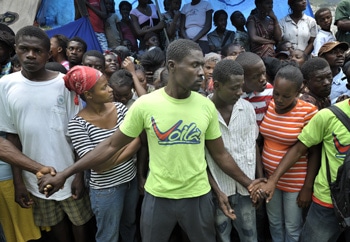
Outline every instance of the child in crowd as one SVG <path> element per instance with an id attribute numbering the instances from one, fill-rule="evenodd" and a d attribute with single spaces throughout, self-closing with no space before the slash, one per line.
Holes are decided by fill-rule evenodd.
<path id="1" fill-rule="evenodd" d="M 246 51 L 249 51 L 250 49 L 250 45 L 249 36 L 245 28 L 246 23 L 246 19 L 243 14 L 239 11 L 236 11 L 231 14 L 230 18 L 232 25 L 236 28 L 235 39 L 234 37 L 234 42 L 238 43 L 242 46 L 243 46 Z"/>
<path id="2" fill-rule="evenodd" d="M 240 44 L 235 42 L 230 44 L 229 44 L 223 47 L 221 51 L 221 54 L 222 58 L 229 58 L 235 60 L 240 53 L 245 52 L 245 50 L 243 46 Z"/>
<path id="3" fill-rule="evenodd" d="M 20 63 L 17 55 L 13 55 L 15 56 L 11 57 L 10 62 L 11 60 L 11 73 L 21 71 L 21 65 Z"/>
<path id="4" fill-rule="evenodd" d="M 304 51 L 303 51 L 299 49 L 295 49 L 290 52 L 290 58 L 291 60 L 296 62 L 300 68 L 301 68 L 301 67 L 308 59 L 308 55 L 305 54 Z"/>
<path id="5" fill-rule="evenodd" d="M 323 44 L 327 42 L 336 41 L 335 37 L 331 31 L 332 15 L 331 10 L 328 8 L 320 8 L 320 9 L 316 11 L 315 16 L 316 23 L 318 24 L 320 28 L 318 32 L 314 41 L 314 48 L 312 54 L 313 56 L 317 56 L 319 50 Z"/>

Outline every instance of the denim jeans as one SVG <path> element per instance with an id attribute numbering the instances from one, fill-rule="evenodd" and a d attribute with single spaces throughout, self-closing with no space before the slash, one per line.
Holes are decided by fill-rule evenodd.
<path id="1" fill-rule="evenodd" d="M 216 209 L 215 226 L 216 224 L 217 240 L 219 242 L 231 242 L 231 237 L 230 239 L 231 234 L 232 226 L 234 226 L 238 233 L 240 241 L 249 242 L 257 242 L 256 218 L 256 214 L 255 209 L 252 205 L 252 202 L 249 196 L 243 196 L 239 194 L 236 194 L 228 197 L 230 204 L 233 209 L 236 216 L 236 220 L 232 220 L 226 216 L 218 206 L 216 199 L 215 200 Z"/>
<path id="2" fill-rule="evenodd" d="M 123 241 L 134 242 L 136 239 L 136 208 L 139 195 L 137 185 L 137 180 L 135 177 L 133 180 L 116 186 L 104 189 L 90 189 L 90 195 L 92 210 L 95 215 L 97 224 L 96 242 L 114 242 L 118 241 L 120 235 Z"/>
<path id="3" fill-rule="evenodd" d="M 342 231 L 339 225 L 333 209 L 334 208 L 328 208 L 320 205 L 316 203 L 312 202 L 306 218 L 305 224 L 304 224 L 300 238 L 300 242 L 315 242 L 313 241 L 322 242 L 335 242 L 340 235 Z"/>
<path id="4" fill-rule="evenodd" d="M 302 228 L 303 224 L 302 215 L 302 209 L 298 207 L 296 199 L 299 193 L 297 192 L 285 192 L 278 189 L 275 189 L 274 195 L 270 202 L 266 204 L 267 211 L 269 222 L 271 236 L 273 242 L 297 242 L 299 238 Z"/>

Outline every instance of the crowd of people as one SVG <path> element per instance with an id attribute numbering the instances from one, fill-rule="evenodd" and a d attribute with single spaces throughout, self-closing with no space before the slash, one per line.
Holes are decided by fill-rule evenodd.
<path id="1" fill-rule="evenodd" d="M 14 33 L 10 27 L 0 23 L 0 203 L 0 242 L 38 241 L 43 242 L 117 242 L 176 242 L 230 242 L 301 241 L 305 242 L 350 241 L 350 231 L 339 226 L 330 197 L 326 162 L 328 158 L 332 181 L 336 178 L 338 168 L 342 163 L 350 145 L 349 132 L 327 107 L 335 104 L 350 118 L 350 57 L 349 53 L 350 5 L 349 0 L 341 0 L 335 13 L 336 34 L 331 33 L 332 13 L 328 8 L 317 9 L 314 19 L 304 13 L 306 0 L 287 0 L 291 13 L 279 20 L 273 11 L 273 0 L 256 0 L 249 17 L 234 9 L 230 16 L 225 10 L 214 11 L 209 1 L 195 0 L 182 6 L 181 0 L 164 0 L 166 13 L 160 14 L 156 5 L 146 0 L 139 0 L 136 9 L 127 1 L 119 2 L 120 19 L 115 13 L 115 3 L 111 0 L 87 0 L 86 5 L 94 31 L 103 51 L 91 50 L 85 40 L 77 36 L 71 38 L 58 34 L 49 38 L 45 31 L 29 24 Z M 226 29 L 229 17 L 235 30 Z M 211 33 L 212 21 L 216 28 Z"/>

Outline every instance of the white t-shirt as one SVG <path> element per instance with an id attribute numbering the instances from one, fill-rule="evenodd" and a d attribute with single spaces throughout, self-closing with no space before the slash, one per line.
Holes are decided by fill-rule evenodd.
<path id="1" fill-rule="evenodd" d="M 185 24 L 186 32 L 189 38 L 191 39 L 195 37 L 203 28 L 205 24 L 206 16 L 206 12 L 213 9 L 211 4 L 209 2 L 201 0 L 198 4 L 192 6 L 190 2 L 184 5 L 181 11 L 181 13 L 185 15 L 186 16 L 186 20 Z M 205 35 L 199 40 L 202 40 L 207 41 L 207 36 Z"/>
<path id="2" fill-rule="evenodd" d="M 9 133 L 18 134 L 22 144 L 22 152 L 33 160 L 45 165 L 54 167 L 58 172 L 63 170 L 74 163 L 74 155 L 72 146 L 70 140 L 66 137 L 68 121 L 79 111 L 79 106 L 74 104 L 74 93 L 72 93 L 64 86 L 63 74 L 59 74 L 56 78 L 48 81 L 31 81 L 25 78 L 20 71 L 12 74 L 7 75 L 0 79 L 0 130 Z M 45 199 L 45 196 L 38 191 L 37 180 L 36 176 L 29 172 L 22 172 L 28 191 L 38 197 Z M 71 184 L 74 177 L 68 178 L 63 188 L 49 198 L 56 200 L 63 200 L 71 197 Z"/>

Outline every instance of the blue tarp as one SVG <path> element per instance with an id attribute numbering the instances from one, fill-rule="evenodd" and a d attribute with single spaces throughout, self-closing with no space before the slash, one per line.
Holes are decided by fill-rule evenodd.
<path id="1" fill-rule="evenodd" d="M 62 34 L 69 38 L 71 38 L 75 36 L 79 36 L 80 38 L 84 39 L 88 46 L 88 50 L 97 50 L 102 52 L 102 50 L 95 35 L 91 25 L 89 21 L 88 17 L 83 17 L 79 19 L 57 28 L 46 31 L 49 36 L 50 37 L 51 37 L 56 34 Z"/>
<path id="2" fill-rule="evenodd" d="M 50 37 L 55 34 L 63 34 L 70 38 L 76 36 L 83 38 L 87 43 L 89 49 L 101 50 L 88 18 L 84 17 L 80 19 L 69 23 L 60 27 L 55 28 L 47 31 L 47 32 Z M 255 8 L 254 0 L 209 0 L 215 10 L 224 9 L 228 13 L 229 17 L 234 11 L 238 10 L 242 12 L 246 18 L 250 15 L 251 10 Z M 289 12 L 288 0 L 275 0 L 273 9 L 278 19 L 280 19 L 287 15 Z M 40 10 L 38 15 L 46 16 L 45 19 L 51 21 L 58 18 L 52 11 L 44 13 L 46 8 L 43 8 L 41 13 Z M 56 0 L 46 0 L 42 2 L 46 5 L 51 6 L 68 0 L 54 1 Z M 312 10 L 308 0 L 307 1 L 307 8 L 305 11 L 306 15 L 313 16 Z M 161 12 L 164 12 L 163 0 L 158 0 L 158 4 Z M 138 4 L 138 0 L 133 0 L 129 2 L 131 2 L 134 8 L 136 8 Z M 229 29 L 236 30 L 231 24 L 229 20 L 227 28 Z M 182 0 L 182 6 L 187 3 L 191 2 L 191 0 Z M 118 6 L 120 1 L 116 1 L 116 6 L 117 14 L 119 14 L 118 10 Z M 66 11 L 61 8 L 60 10 L 61 14 Z M 214 24 L 212 29 L 215 28 Z M 153 0 L 154 3 L 157 0 Z M 68 10 L 67 14 L 70 14 Z"/>

